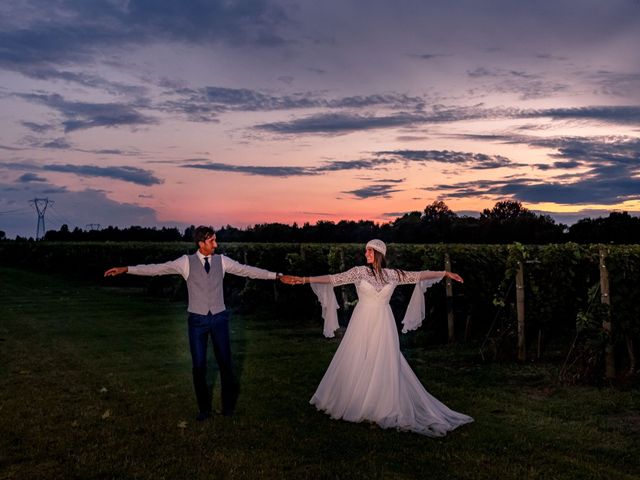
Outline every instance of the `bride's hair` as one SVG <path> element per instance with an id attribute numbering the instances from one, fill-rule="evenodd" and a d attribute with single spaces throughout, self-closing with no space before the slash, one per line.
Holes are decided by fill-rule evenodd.
<path id="1" fill-rule="evenodd" d="M 373 250 L 374 256 L 374 260 L 369 266 L 371 270 L 371 274 L 379 281 L 385 283 L 388 281 L 387 277 L 384 271 L 387 265 L 386 259 L 385 255 L 380 252 L 376 250 Z M 404 280 L 406 276 L 406 272 L 400 269 L 394 269 L 398 277 L 398 281 Z"/>

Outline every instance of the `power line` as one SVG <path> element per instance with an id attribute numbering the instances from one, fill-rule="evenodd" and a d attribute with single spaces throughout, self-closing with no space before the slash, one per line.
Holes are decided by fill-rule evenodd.
<path id="1" fill-rule="evenodd" d="M 72 225 L 72 221 L 71 223 L 62 213 L 61 215 L 57 208 L 51 207 L 50 216 L 51 216 L 57 221 L 60 226 L 64 224 L 65 224 L 69 227 L 73 226 Z"/>
<path id="2" fill-rule="evenodd" d="M 0 215 L 3 214 L 20 213 L 24 213 L 30 210 L 26 209 L 27 208 L 19 208 L 21 209 L 17 209 L 5 211 L 1 211 L 0 214 Z"/>

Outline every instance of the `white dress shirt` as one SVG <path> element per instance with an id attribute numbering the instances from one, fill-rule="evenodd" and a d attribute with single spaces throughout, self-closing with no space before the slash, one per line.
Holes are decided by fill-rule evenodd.
<path id="1" fill-rule="evenodd" d="M 157 264 L 148 264 L 132 266 L 128 266 L 128 273 L 133 275 L 150 276 L 177 274 L 181 275 L 186 281 L 188 277 L 190 269 L 188 256 L 184 255 L 179 258 L 165 263 Z M 221 258 L 223 277 L 226 272 L 239 276 L 257 279 L 271 280 L 276 279 L 276 273 L 263 269 L 242 264 L 224 255 L 220 255 Z M 204 256 L 198 250 L 196 253 L 204 267 Z"/>

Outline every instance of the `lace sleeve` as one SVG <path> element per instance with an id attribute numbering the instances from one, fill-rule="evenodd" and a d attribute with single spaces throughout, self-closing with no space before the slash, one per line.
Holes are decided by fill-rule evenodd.
<path id="1" fill-rule="evenodd" d="M 329 275 L 331 282 L 332 286 L 338 286 L 347 284 L 356 283 L 363 278 L 363 272 L 362 267 L 354 267 L 349 270 L 333 275 Z"/>
<path id="2" fill-rule="evenodd" d="M 401 285 L 406 284 L 417 284 L 420 280 L 420 273 L 422 272 L 416 271 L 400 271 L 400 272 L 391 269 L 389 274 L 390 278 L 397 279 L 397 283 Z"/>

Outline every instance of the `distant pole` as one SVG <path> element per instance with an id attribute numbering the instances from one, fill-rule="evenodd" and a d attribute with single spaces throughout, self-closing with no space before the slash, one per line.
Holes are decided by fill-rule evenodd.
<path id="1" fill-rule="evenodd" d="M 341 296 L 343 304 L 343 311 L 346 311 L 347 309 L 349 299 L 345 286 L 341 287 Z M 340 270 L 342 273 L 346 269 L 345 265 L 344 252 L 343 248 L 339 248 L 340 256 Z"/>
<path id="2" fill-rule="evenodd" d="M 29 202 L 33 205 L 36 210 L 38 216 L 36 236 L 36 240 L 43 239 L 46 232 L 45 221 L 45 213 L 48 206 L 54 204 L 54 201 L 50 201 L 48 198 L 35 198 Z"/>
<path id="3" fill-rule="evenodd" d="M 446 277 L 445 285 L 446 291 L 446 302 L 448 325 L 448 341 L 451 343 L 455 341 L 455 327 L 453 307 L 453 302 L 452 281 L 450 277 Z M 444 254 L 445 266 L 445 271 L 451 272 L 451 265 L 450 256 L 448 252 Z"/>
<path id="4" fill-rule="evenodd" d="M 516 297 L 517 319 L 518 351 L 518 360 L 522 362 L 526 360 L 525 322 L 525 303 L 524 280 L 524 270 L 522 262 L 518 262 L 518 270 L 516 276 Z"/>
<path id="5" fill-rule="evenodd" d="M 605 377 L 611 379 L 615 377 L 615 361 L 613 344 L 611 339 L 612 325 L 610 315 L 609 315 L 603 320 L 602 327 L 607 335 L 607 342 L 605 345 Z M 608 305 L 611 304 L 610 298 L 609 281 L 608 271 L 606 267 L 606 250 L 604 246 L 601 246 L 599 250 L 599 263 L 600 281 L 601 303 Z"/>

